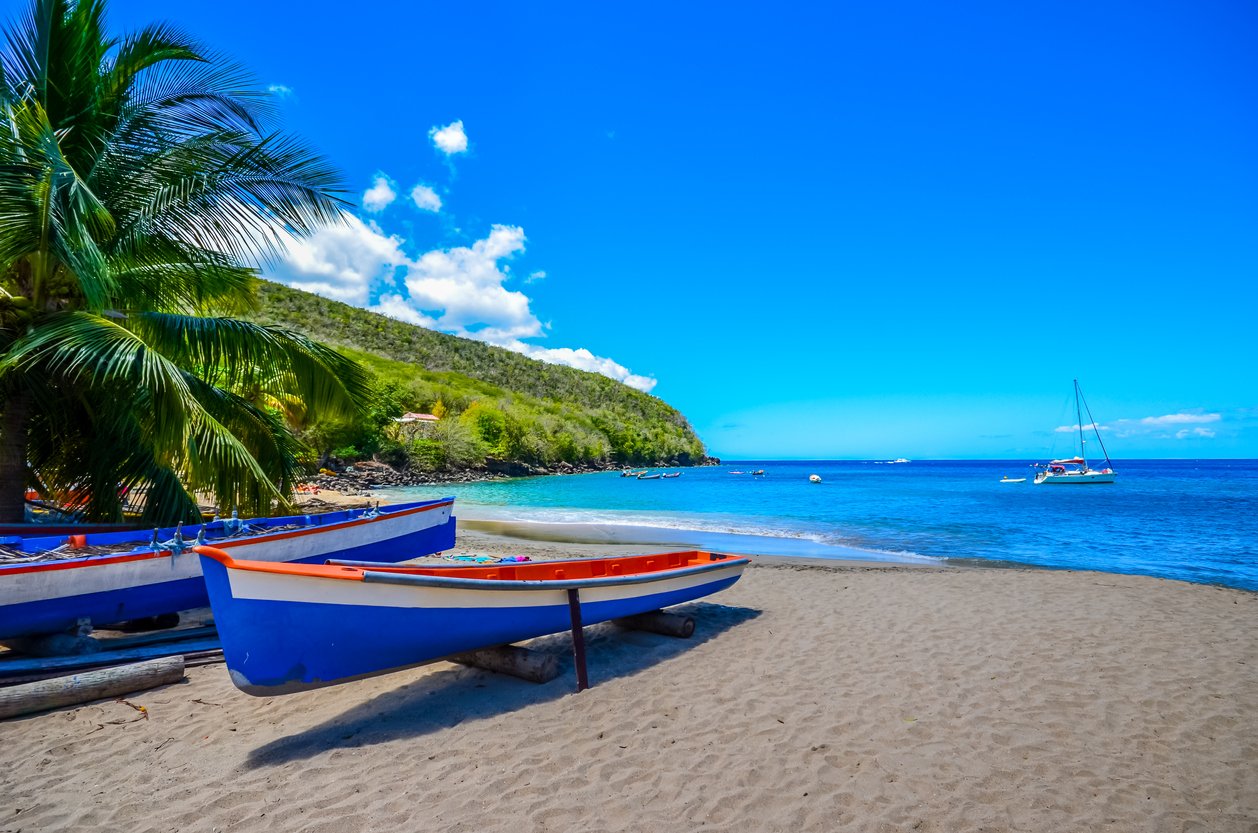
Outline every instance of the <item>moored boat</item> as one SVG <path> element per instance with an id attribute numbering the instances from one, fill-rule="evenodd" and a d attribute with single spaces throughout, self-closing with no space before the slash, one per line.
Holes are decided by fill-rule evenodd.
<path id="1" fill-rule="evenodd" d="M 249 694 L 268 696 L 322 687 L 424 664 L 457 654 L 568 630 L 572 625 L 571 597 L 574 590 L 582 623 L 592 624 L 690 601 L 726 588 L 736 582 L 751 559 L 706 552 L 693 552 L 470 567 L 420 567 L 287 564 L 239 561 L 216 547 L 198 547 L 229 674 L 237 687 Z"/>
<path id="2" fill-rule="evenodd" d="M 662 473 L 661 476 L 662 479 L 668 479 L 677 478 L 681 476 L 681 472 L 676 472 L 672 473 Z"/>
<path id="3" fill-rule="evenodd" d="M 1048 464 L 1036 464 L 1037 472 L 1033 481 L 1035 485 L 1091 484 L 1102 484 L 1115 483 L 1116 473 L 1113 469 L 1097 425 L 1083 397 L 1079 384 L 1076 378 L 1074 386 L 1079 446 L 1079 455 L 1075 457 L 1051 460 Z M 1082 414 L 1085 410 L 1088 414 L 1090 427 L 1094 433 L 1106 461 L 1105 467 L 1101 469 L 1092 469 L 1086 458 L 1086 444 Z"/>
<path id="4" fill-rule="evenodd" d="M 648 474 L 644 472 L 636 476 L 638 480 L 648 480 L 661 479 L 661 473 L 652 474 Z"/>
<path id="5" fill-rule="evenodd" d="M 208 602 L 199 558 L 189 550 L 197 542 L 210 542 L 243 558 L 266 562 L 320 562 L 329 558 L 349 558 L 375 562 L 394 563 L 454 547 L 453 497 L 443 499 L 316 514 L 242 520 L 233 518 L 182 528 L 44 537 L 11 537 L 0 542 L 0 639 L 47 634 L 91 625 L 96 626 L 205 606 Z"/>

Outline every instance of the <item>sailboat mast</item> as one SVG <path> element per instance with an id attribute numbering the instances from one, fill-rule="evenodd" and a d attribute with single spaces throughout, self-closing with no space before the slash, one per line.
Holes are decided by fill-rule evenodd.
<path id="1" fill-rule="evenodd" d="M 1085 444 L 1082 427 L 1082 419 L 1080 407 L 1080 392 L 1077 378 L 1074 382 L 1076 401 L 1077 425 L 1079 433 L 1080 445 L 1080 458 L 1084 460 L 1084 469 L 1087 469 L 1085 449 Z"/>
<path id="2" fill-rule="evenodd" d="M 1079 397 L 1082 401 L 1085 410 L 1088 414 L 1090 423 L 1093 427 L 1097 440 L 1100 445 L 1108 467 L 1112 465 L 1095 420 L 1090 411 L 1090 407 L 1087 405 L 1086 400 L 1082 395 L 1076 380 L 1076 387 Z"/>

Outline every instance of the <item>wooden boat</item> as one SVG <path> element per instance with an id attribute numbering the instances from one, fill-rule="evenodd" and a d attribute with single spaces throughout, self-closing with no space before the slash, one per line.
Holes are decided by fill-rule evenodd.
<path id="1" fill-rule="evenodd" d="M 199 558 L 189 551 L 194 543 L 211 542 L 242 557 L 263 562 L 319 562 L 334 557 L 393 563 L 454 547 L 453 497 L 443 499 L 318 514 L 244 520 L 234 518 L 181 528 L 45 537 L 9 537 L 0 541 L 0 639 L 47 634 L 206 606 L 208 601 Z"/>
<path id="2" fill-rule="evenodd" d="M 706 552 L 679 552 L 651 555 L 467 567 L 364 567 L 341 564 L 284 564 L 236 560 L 221 549 L 197 546 L 230 677 L 238 688 L 252 695 L 267 696 L 313 689 L 423 664 L 461 653 L 569 630 L 572 625 L 569 591 L 574 591 L 582 623 L 592 624 L 690 601 L 729 587 L 736 582 L 751 559 Z"/>

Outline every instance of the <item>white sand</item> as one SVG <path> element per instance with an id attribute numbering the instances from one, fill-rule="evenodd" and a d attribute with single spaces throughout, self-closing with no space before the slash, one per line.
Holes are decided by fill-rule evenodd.
<path id="1" fill-rule="evenodd" d="M 190 669 L 186 683 L 128 697 L 149 710 L 147 720 L 125 703 L 105 702 L 0 723 L 0 831 L 87 830 L 148 831 L 636 831 L 640 830 L 869 831 L 1258 831 L 1258 594 L 1146 578 L 1034 570 L 840 567 L 777 561 L 753 567 L 736 587 L 689 607 L 700 625 L 690 641 L 596 625 L 588 631 L 592 690 L 574 695 L 568 637 L 547 637 L 535 645 L 564 656 L 566 676 L 541 686 L 445 663 L 304 694 L 258 700 L 234 690 L 222 665 Z M 506 552 L 502 539 L 462 534 L 463 552 Z M 511 551 L 554 556 L 556 548 L 532 542 L 508 545 Z M 564 546 L 565 553 L 606 549 Z"/>

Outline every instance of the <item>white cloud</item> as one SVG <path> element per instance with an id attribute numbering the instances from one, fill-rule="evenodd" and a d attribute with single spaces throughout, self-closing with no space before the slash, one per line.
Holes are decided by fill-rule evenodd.
<path id="1" fill-rule="evenodd" d="M 442 207 L 442 202 L 439 195 L 430 187 L 422 183 L 415 186 L 412 190 L 410 196 L 417 208 L 435 213 L 439 212 Z"/>
<path id="2" fill-rule="evenodd" d="M 379 283 L 392 283 L 395 267 L 410 263 L 400 247 L 404 241 L 397 237 L 387 235 L 375 224 L 367 224 L 354 215 L 344 214 L 342 223 L 325 226 L 309 237 L 287 240 L 285 255 L 279 263 L 264 269 L 265 276 L 278 282 L 330 298 L 361 306 L 367 302 L 372 286 Z"/>
<path id="3" fill-rule="evenodd" d="M 378 213 L 395 201 L 397 194 L 393 187 L 392 183 L 387 176 L 382 173 L 377 173 L 370 188 L 363 193 L 362 204 L 364 209 L 373 213 Z"/>
<path id="4" fill-rule="evenodd" d="M 1182 413 L 1146 417 L 1139 420 L 1140 424 L 1151 426 L 1164 426 L 1182 424 L 1197 424 L 1217 422 L 1222 418 L 1220 413 Z"/>
<path id="5" fill-rule="evenodd" d="M 435 328 L 435 321 L 419 312 L 409 305 L 405 299 L 399 294 L 385 294 L 380 297 L 376 304 L 368 308 L 372 311 L 403 322 L 433 329 Z"/>
<path id="6" fill-rule="evenodd" d="M 1199 427 L 1189 429 L 1181 429 L 1175 433 L 1176 439 L 1197 438 L 1212 438 L 1216 436 L 1215 432 L 1211 429 Z"/>
<path id="7" fill-rule="evenodd" d="M 527 285 L 544 279 L 547 277 L 547 273 L 541 269 L 536 271 L 532 272 L 526 277 L 525 282 Z"/>
<path id="8" fill-rule="evenodd" d="M 599 356 L 584 348 L 544 347 L 521 340 L 543 335 L 545 328 L 532 311 L 529 296 L 503 286 L 510 276 L 507 262 L 525 250 L 526 237 L 522 227 L 494 224 L 486 237 L 467 246 L 431 250 L 412 261 L 403 251 L 404 239 L 386 234 L 375 224 L 346 214 L 344 223 L 323 228 L 308 238 L 289 241 L 283 261 L 265 270 L 266 277 L 291 286 L 368 309 L 405 322 L 490 343 L 542 361 L 599 373 L 642 391 L 651 392 L 658 380 L 635 373 L 612 359 Z M 403 295 L 395 275 L 402 276 L 407 295 Z M 370 298 L 378 291 L 378 299 L 371 305 Z"/>
<path id="9" fill-rule="evenodd" d="M 429 136 L 437 148 L 447 155 L 452 155 L 466 152 L 468 148 L 468 140 L 464 128 L 462 120 L 458 120 L 443 127 L 434 127 L 430 129 Z"/>
<path id="10" fill-rule="evenodd" d="M 280 98 L 288 98 L 293 94 L 293 90 L 288 86 L 281 84 L 272 84 L 267 87 L 268 92 Z"/>
<path id="11" fill-rule="evenodd" d="M 532 358 L 555 364 L 563 365 L 601 374 L 644 392 L 649 392 L 657 385 L 657 380 L 653 378 L 634 374 L 622 365 L 609 358 L 596 356 L 586 348 L 547 348 L 522 342 L 517 340 L 498 345 L 514 350 Z"/>
<path id="12" fill-rule="evenodd" d="M 494 225 L 486 238 L 476 241 L 469 247 L 458 247 L 428 251 L 411 265 L 405 280 L 412 306 L 422 311 L 441 311 L 435 318 L 440 329 L 498 344 L 509 339 L 541 335 L 542 323 L 531 313 L 529 297 L 520 292 L 506 289 L 503 285 L 509 276 L 500 262 L 524 251 L 525 237 L 523 229 L 516 226 Z"/>

